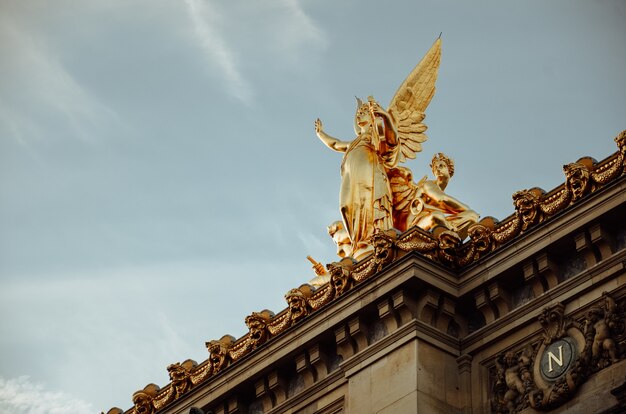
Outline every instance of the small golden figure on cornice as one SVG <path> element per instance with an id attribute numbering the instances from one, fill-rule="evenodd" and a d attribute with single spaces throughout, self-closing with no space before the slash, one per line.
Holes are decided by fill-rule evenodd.
<path id="1" fill-rule="evenodd" d="M 478 221 L 479 215 L 468 206 L 445 192 L 450 179 L 454 174 L 454 161 L 443 153 L 438 153 L 433 156 L 430 166 L 435 179 L 429 181 L 425 175 L 417 184 L 412 182 L 412 174 L 407 167 L 397 167 L 389 172 L 392 192 L 394 196 L 394 223 L 399 230 L 403 231 L 416 226 L 428 231 L 440 226 L 457 233 L 462 241 L 467 237 L 469 227 Z"/>

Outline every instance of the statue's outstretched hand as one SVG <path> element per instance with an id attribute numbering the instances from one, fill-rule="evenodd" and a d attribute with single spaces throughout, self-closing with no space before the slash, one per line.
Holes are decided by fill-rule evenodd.
<path id="1" fill-rule="evenodd" d="M 321 263 L 317 263 L 313 266 L 314 272 L 315 270 L 316 275 L 321 276 L 327 274 L 327 272 L 323 265 Z"/>
<path id="2" fill-rule="evenodd" d="M 315 260 L 310 256 L 307 256 L 307 259 L 313 264 L 313 268 L 317 276 L 321 276 L 327 274 L 327 272 L 324 266 L 320 263 Z"/>
<path id="3" fill-rule="evenodd" d="M 317 134 L 320 134 L 322 132 L 322 128 L 323 129 L 321 120 L 318 117 L 315 122 L 315 130 Z"/>
<path id="4" fill-rule="evenodd" d="M 322 142 L 326 146 L 331 149 L 338 152 L 346 152 L 349 146 L 350 142 L 343 141 L 333 137 L 327 134 L 323 129 L 322 122 L 318 117 L 315 122 L 315 129 L 317 136 Z"/>

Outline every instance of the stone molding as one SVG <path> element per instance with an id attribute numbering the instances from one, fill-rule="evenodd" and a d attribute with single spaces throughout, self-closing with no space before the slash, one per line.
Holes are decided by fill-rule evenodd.
<path id="1" fill-rule="evenodd" d="M 611 235 L 595 220 L 623 205 L 626 186 L 624 155 L 624 132 L 616 140 L 621 150 L 599 163 L 581 163 L 577 168 L 589 168 L 591 184 L 584 187 L 585 194 L 575 197 L 568 193 L 572 187 L 569 181 L 548 193 L 535 191 L 537 217 L 528 222 L 519 211 L 492 228 L 482 223 L 480 238 L 487 234 L 490 242 L 479 249 L 476 238 L 463 245 L 446 245 L 444 253 L 437 236 L 415 228 L 400 235 L 391 231 L 379 234 L 374 253 L 358 263 L 347 259 L 327 265 L 332 281 L 316 290 L 305 284 L 285 295 L 290 307 L 276 314 L 266 310 L 251 315 L 246 320 L 251 332 L 238 339 L 225 334 L 220 340 L 207 342 L 210 358 L 199 364 L 171 364 L 172 383 L 160 388 L 152 383 L 134 394 L 133 401 L 140 409 L 133 407 L 125 414 L 153 414 L 170 406 L 176 409 L 204 406 L 229 394 L 233 379 L 266 375 L 268 360 L 285 359 L 288 354 L 289 343 L 314 345 L 319 338 L 334 330 L 338 348 L 348 349 L 344 366 L 363 352 L 373 353 L 379 341 L 389 341 L 411 326 L 416 336 L 455 356 L 476 352 L 488 342 L 501 339 L 512 324 L 519 326 L 531 324 L 540 308 L 558 300 L 566 300 L 575 292 L 582 294 L 596 285 L 608 282 L 625 268 L 626 250 L 615 252 Z M 545 254 L 545 248 L 559 240 L 571 237 L 574 232 L 576 252 L 584 259 L 587 269 L 574 277 L 561 281 L 551 269 L 550 257 Z M 539 296 L 520 306 L 514 306 L 507 283 L 502 276 L 514 264 L 524 262 L 524 276 Z M 399 326 L 377 342 L 367 343 L 367 319 L 363 319 L 363 308 L 372 309 L 377 305 L 380 317 L 389 326 Z M 461 300 L 465 307 L 468 297 L 474 298 L 476 308 L 482 313 L 487 325 L 467 335 L 467 322 L 457 310 Z M 390 305 L 380 302 L 380 298 L 386 297 L 399 290 L 411 292 L 396 310 L 393 298 L 388 298 Z M 449 331 L 461 336 L 461 340 L 449 335 Z"/>

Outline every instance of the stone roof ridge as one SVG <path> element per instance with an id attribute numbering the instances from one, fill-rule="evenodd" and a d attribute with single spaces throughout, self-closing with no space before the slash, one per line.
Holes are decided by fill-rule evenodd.
<path id="1" fill-rule="evenodd" d="M 358 262 L 349 257 L 326 265 L 330 281 L 317 288 L 306 283 L 285 293 L 287 307 L 277 314 L 267 309 L 251 314 L 244 320 L 250 332 L 237 339 L 230 335 L 206 342 L 209 358 L 200 364 L 192 360 L 171 364 L 167 369 L 171 382 L 162 388 L 154 384 L 150 384 L 133 394 L 132 398 L 134 406 L 126 411 L 113 407 L 106 414 L 153 414 L 179 398 L 193 388 L 215 376 L 265 343 L 367 279 L 373 276 L 394 261 L 411 252 L 416 252 L 454 271 L 458 271 L 474 263 L 556 215 L 587 196 L 626 174 L 626 129 L 615 138 L 619 151 L 598 162 L 590 157 L 582 157 L 577 161 L 563 166 L 566 182 L 548 192 L 536 187 L 515 192 L 512 196 L 515 212 L 500 222 L 492 217 L 485 217 L 468 229 L 469 238 L 465 242 L 454 232 L 441 227 L 435 228 L 431 234 L 419 228 L 412 228 L 401 234 L 394 229 L 376 232 L 372 239 L 373 253 Z"/>

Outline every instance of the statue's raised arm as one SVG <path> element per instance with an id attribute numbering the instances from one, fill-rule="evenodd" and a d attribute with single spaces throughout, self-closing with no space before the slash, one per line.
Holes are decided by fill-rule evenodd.
<path id="1" fill-rule="evenodd" d="M 346 152 L 347 149 L 350 143 L 349 141 L 343 141 L 333 137 L 324 132 L 321 120 L 318 118 L 315 122 L 315 130 L 317 135 L 324 144 L 331 149 L 340 152 Z"/>

